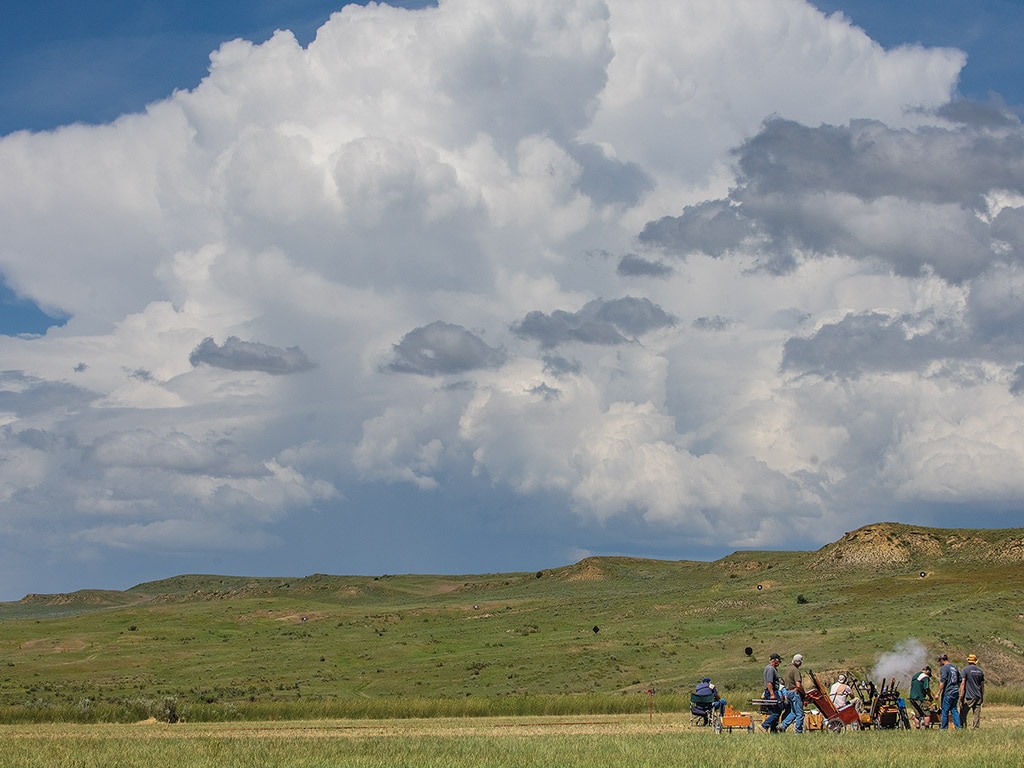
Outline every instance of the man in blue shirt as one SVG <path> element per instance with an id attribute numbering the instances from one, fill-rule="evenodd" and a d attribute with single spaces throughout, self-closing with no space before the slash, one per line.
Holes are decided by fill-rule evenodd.
<path id="1" fill-rule="evenodd" d="M 695 693 L 700 696 L 712 696 L 714 700 L 713 708 L 719 710 L 720 714 L 724 714 L 727 701 L 721 697 L 710 678 L 706 677 L 696 686 Z"/>
<path id="2" fill-rule="evenodd" d="M 961 724 L 957 705 L 959 700 L 960 692 L 960 674 L 958 668 L 948 660 L 948 654 L 942 653 L 938 660 L 941 665 L 940 675 L 939 698 L 941 705 L 940 729 L 947 729 L 950 719 L 955 729 L 959 729 Z"/>

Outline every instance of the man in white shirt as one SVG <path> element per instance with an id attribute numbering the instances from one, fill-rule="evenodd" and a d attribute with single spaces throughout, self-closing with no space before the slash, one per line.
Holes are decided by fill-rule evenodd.
<path id="1" fill-rule="evenodd" d="M 845 706 L 853 693 L 852 689 L 847 683 L 847 679 L 845 674 L 840 674 L 837 679 L 837 682 L 832 685 L 830 691 L 830 697 L 832 702 L 836 709 L 840 709 Z"/>

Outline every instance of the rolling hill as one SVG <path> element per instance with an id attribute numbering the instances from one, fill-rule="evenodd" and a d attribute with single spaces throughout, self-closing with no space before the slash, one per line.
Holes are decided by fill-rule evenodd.
<path id="1" fill-rule="evenodd" d="M 182 575 L 117 591 L 86 590 L 60 595 L 32 595 L 0 606 L 0 709 L 78 707 L 104 702 L 168 699 L 229 709 L 283 701 L 309 705 L 383 698 L 486 698 L 570 694 L 635 694 L 654 689 L 682 694 L 707 673 L 725 690 L 744 696 L 756 689 L 768 654 L 804 653 L 806 666 L 827 679 L 842 670 L 870 678 L 880 661 L 915 647 L 930 660 L 943 650 L 956 660 L 976 652 L 992 686 L 1024 687 L 1024 529 L 940 529 L 880 523 L 861 528 L 814 552 L 742 551 L 710 563 L 597 557 L 541 572 L 474 575 L 309 576 L 294 578 Z"/>

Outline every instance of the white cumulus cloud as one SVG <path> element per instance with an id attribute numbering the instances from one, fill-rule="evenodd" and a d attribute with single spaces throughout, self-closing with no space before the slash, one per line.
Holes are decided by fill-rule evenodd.
<path id="1" fill-rule="evenodd" d="M 10 547 L 165 554 L 280 548 L 305 526 L 335 532 L 350 560 L 319 569 L 369 568 L 374 519 L 460 516 L 450 539 L 524 531 L 537 548 L 510 543 L 504 559 L 567 558 L 580 551 L 691 556 L 745 546 L 814 546 L 858 524 L 902 514 L 926 523 L 930 503 L 992 505 L 991 525 L 1024 501 L 1022 444 L 1013 426 L 1024 418 L 1020 307 L 1024 132 L 1014 118 L 948 103 L 965 60 L 960 51 L 912 46 L 886 51 L 840 16 L 827 17 L 803 0 L 568 0 L 449 0 L 414 11 L 373 4 L 339 9 L 305 48 L 286 30 L 259 45 L 236 39 L 215 50 L 203 82 L 110 123 L 0 138 L 0 273 L 20 295 L 71 318 L 38 337 L 0 337 L 0 523 Z M 448 497 L 466 501 L 459 511 L 441 510 Z"/>

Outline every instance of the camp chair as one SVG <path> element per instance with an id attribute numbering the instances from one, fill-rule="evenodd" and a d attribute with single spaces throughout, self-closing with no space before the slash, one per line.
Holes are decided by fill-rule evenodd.
<path id="1" fill-rule="evenodd" d="M 705 694 L 699 695 L 695 693 L 690 693 L 690 702 L 691 722 L 696 725 L 714 725 L 717 733 L 721 730 L 721 719 L 718 709 L 715 705 L 715 696 L 712 694 Z"/>

